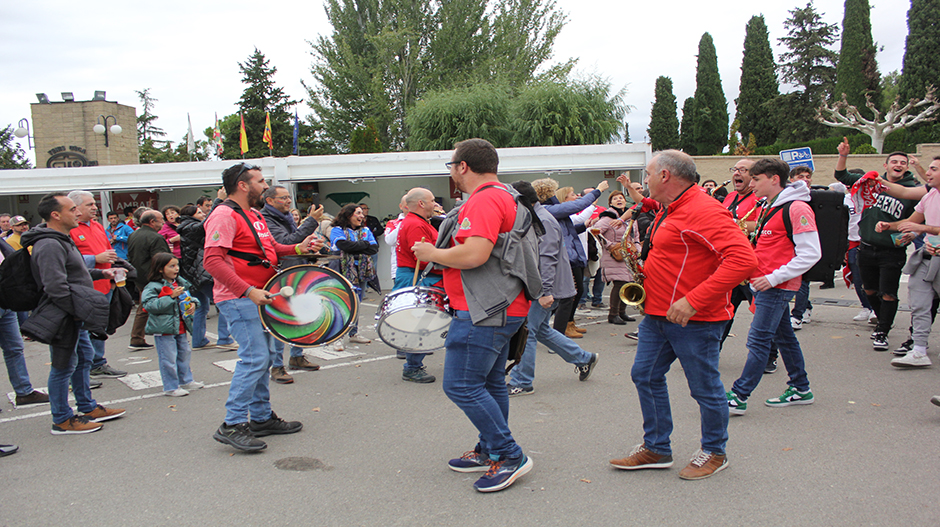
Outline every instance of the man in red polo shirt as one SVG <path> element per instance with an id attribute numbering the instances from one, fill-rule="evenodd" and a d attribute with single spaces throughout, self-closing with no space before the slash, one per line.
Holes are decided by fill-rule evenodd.
<path id="1" fill-rule="evenodd" d="M 68 197 L 77 205 L 77 214 L 78 226 L 70 231 L 70 235 L 82 255 L 86 265 L 90 269 L 110 269 L 117 256 L 116 252 L 112 247 L 103 226 L 95 220 L 98 210 L 93 194 L 86 191 L 76 190 L 69 193 Z M 105 359 L 105 341 L 91 338 L 90 342 L 94 350 L 94 357 L 90 377 L 95 378 L 117 378 L 125 376 L 127 372 L 112 368 Z M 94 288 L 111 299 L 113 284 L 111 279 L 100 279 L 93 282 Z M 79 346 L 83 346 L 83 341 L 79 341 Z"/>
<path id="2" fill-rule="evenodd" d="M 696 184 L 696 167 L 691 157 L 677 150 L 666 150 L 655 155 L 646 169 L 646 181 L 652 198 L 663 205 L 648 231 L 649 246 L 645 261 L 646 316 L 639 325 L 636 355 L 631 374 L 638 396 L 643 417 L 644 440 L 627 457 L 610 461 L 615 468 L 629 470 L 670 468 L 673 464 L 670 438 L 673 427 L 666 375 L 674 361 L 679 359 L 692 396 L 700 407 L 702 439 L 700 449 L 678 477 L 702 480 L 727 467 L 728 407 L 719 370 L 719 341 L 724 327 L 733 314 L 730 298 L 730 290 L 749 276 L 757 264 L 753 249 L 721 204 L 699 190 Z"/>
<path id="3" fill-rule="evenodd" d="M 261 194 L 269 188 L 259 167 L 240 163 L 222 172 L 225 190 L 229 198 L 214 210 L 205 223 L 206 233 L 204 267 L 213 277 L 215 283 L 213 293 L 217 305 L 229 322 L 232 335 L 239 344 L 238 357 L 227 400 L 225 421 L 213 435 L 214 439 L 242 451 L 258 451 L 266 448 L 266 443 L 256 438 L 267 435 L 297 433 L 303 428 L 301 422 L 281 420 L 271 409 L 268 376 L 276 352 L 270 335 L 264 331 L 258 307 L 273 303 L 262 287 L 277 273 L 278 256 L 303 254 L 317 251 L 324 245 L 316 233 L 312 234 L 296 245 L 284 245 L 276 242 L 259 210 L 264 206 Z"/>

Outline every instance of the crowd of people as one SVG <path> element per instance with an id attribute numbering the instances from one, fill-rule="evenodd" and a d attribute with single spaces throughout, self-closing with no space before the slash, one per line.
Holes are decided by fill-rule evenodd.
<path id="1" fill-rule="evenodd" d="M 417 186 L 401 197 L 399 216 L 382 227 L 364 204 L 347 204 L 333 219 L 316 206 L 303 212 L 293 207 L 288 188 L 268 185 L 259 167 L 241 163 L 224 170 L 217 198 L 155 210 L 144 207 L 106 215 L 107 227 L 98 222 L 93 194 L 81 190 L 44 196 L 37 207 L 43 222 L 32 229 L 23 216 L 0 215 L 3 259 L 22 247 L 31 252 L 31 269 L 42 295 L 33 312 L 0 311 L 0 339 L 17 405 L 50 403 L 53 435 L 92 433 L 127 411 L 98 404 L 91 392 L 100 379 L 127 375 L 108 364 L 104 345 L 109 333 L 128 318 L 127 297 L 137 302 L 129 350 L 156 349 L 165 396 L 180 397 L 203 387 L 189 367 L 192 350 L 215 348 L 238 351 L 223 421 L 213 439 L 246 453 L 266 449 L 262 436 L 300 432 L 303 423 L 284 420 L 272 410 L 268 382 L 294 383 L 288 370 L 318 370 L 299 347 L 291 345 L 286 365 L 283 344 L 267 332 L 257 309 L 274 301 L 263 288 L 279 269 L 306 262 L 299 256 L 322 251 L 333 254 L 332 267 L 349 281 L 360 300 L 368 287 L 380 292 L 375 255 L 381 238 L 392 247 L 393 291 L 415 286 L 443 288 L 454 313 L 446 338 L 442 389 L 480 432 L 474 448 L 447 463 L 454 472 L 483 472 L 473 487 L 482 493 L 506 489 L 535 466 L 513 438 L 508 424 L 509 398 L 534 393 L 536 346 L 539 341 L 573 367 L 580 381 L 589 380 L 601 354 L 584 350 L 576 341 L 587 331 L 574 323 L 580 305 L 607 310 L 607 324 L 622 326 L 635 321 L 628 308 L 644 315 L 636 330 L 624 335 L 638 343 L 632 372 L 643 418 L 643 442 L 610 465 L 622 470 L 663 469 L 673 466 L 672 427 L 666 373 L 677 359 L 701 411 L 702 444 L 678 477 L 704 479 L 727 467 L 728 415 L 745 415 L 755 386 L 782 361 L 789 377 L 783 394 L 763 401 L 771 409 L 815 402 L 797 332 L 812 319 L 807 273 L 822 257 L 830 229 L 817 229 L 811 170 L 774 159 L 740 159 L 730 167 L 730 191 L 711 180 L 702 183 L 692 158 L 678 151 L 657 152 L 647 166 L 643 184 L 618 177 L 623 189 L 609 192 L 605 208 L 597 203 L 610 186 L 606 180 L 579 193 L 551 178 L 503 183 L 497 176 L 499 157 L 490 143 L 475 138 L 458 143 L 447 166 L 457 188 L 470 196 L 446 213 L 430 190 Z M 940 252 L 940 156 L 925 169 L 904 152 L 887 155 L 884 174 L 846 170 L 851 149 L 844 140 L 831 189 L 842 192 L 849 215 L 844 281 L 856 291 L 863 309 L 853 320 L 873 324 L 873 350 L 888 351 L 888 333 L 895 324 L 901 273 L 909 274 L 910 338 L 898 347 L 890 365 L 905 369 L 931 366 L 926 344 L 938 307 Z M 741 373 L 727 391 L 721 381 L 717 360 L 737 313 L 746 300 L 753 313 L 746 342 L 748 357 Z M 23 356 L 23 336 L 49 345 L 52 360 L 46 394 L 32 388 Z M 403 381 L 429 385 L 438 379 L 424 367 L 425 352 L 401 351 Z M 340 351 L 346 342 L 368 344 L 355 318 L 333 348 Z M 219 310 L 217 342 L 207 339 L 206 319 L 213 302 Z M 77 414 L 68 403 L 69 389 L 74 392 Z M 0 455 L 16 452 L 16 446 L 2 445 Z M 922 187 L 908 168 L 926 180 Z M 908 243 L 918 247 L 908 259 Z"/>

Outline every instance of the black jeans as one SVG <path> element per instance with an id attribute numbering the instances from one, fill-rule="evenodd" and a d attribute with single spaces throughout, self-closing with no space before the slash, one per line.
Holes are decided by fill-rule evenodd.
<path id="1" fill-rule="evenodd" d="M 878 317 L 877 332 L 888 333 L 892 326 L 897 312 L 898 304 L 898 290 L 903 267 L 906 261 L 906 250 L 902 248 L 886 248 L 873 246 L 862 243 L 859 248 L 858 255 L 858 265 L 862 279 L 862 283 L 873 309 Z M 885 296 L 890 297 L 894 300 L 884 300 Z"/>

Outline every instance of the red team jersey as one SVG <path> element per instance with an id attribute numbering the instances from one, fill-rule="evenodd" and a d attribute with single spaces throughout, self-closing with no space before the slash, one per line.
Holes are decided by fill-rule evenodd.
<path id="1" fill-rule="evenodd" d="M 765 276 L 785 265 L 796 256 L 794 244 L 788 237 L 782 215 L 783 210 L 772 215 L 760 231 L 755 250 L 758 260 L 758 267 L 752 275 L 751 279 Z M 814 214 L 810 205 L 802 201 L 792 201 L 789 209 L 790 219 L 794 235 L 809 232 L 817 231 Z M 799 290 L 803 277 L 798 276 L 776 286 L 776 288 L 794 291 Z"/>
<path id="2" fill-rule="evenodd" d="M 95 221 L 88 222 L 90 223 L 79 222 L 78 226 L 71 230 L 69 234 L 75 243 L 80 253 L 84 256 L 90 256 L 99 254 L 112 249 L 106 233 L 103 226 Z M 95 290 L 107 295 L 111 288 L 110 279 L 101 279 L 93 282 Z M 96 263 L 95 269 L 110 269 L 113 265 L 107 263 Z"/>
<path id="3" fill-rule="evenodd" d="M 261 251 L 247 223 L 235 210 L 227 206 L 218 206 L 205 222 L 206 237 L 205 248 L 216 247 L 260 255 Z M 261 214 L 252 209 L 246 212 L 265 249 L 264 258 L 271 262 L 270 269 L 262 265 L 249 266 L 247 261 L 226 255 L 225 260 L 231 262 L 237 275 L 248 284 L 260 288 L 264 287 L 268 280 L 275 275 L 278 258 L 273 239 Z M 215 302 L 240 298 L 243 292 L 230 290 L 216 279 L 213 291 Z"/>

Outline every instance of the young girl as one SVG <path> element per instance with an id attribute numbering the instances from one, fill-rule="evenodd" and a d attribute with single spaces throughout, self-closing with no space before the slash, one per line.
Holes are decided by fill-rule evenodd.
<path id="1" fill-rule="evenodd" d="M 160 252 L 153 257 L 147 284 L 142 292 L 141 301 L 144 309 L 149 315 L 145 330 L 147 334 L 155 335 L 155 344 L 159 358 L 159 365 L 165 395 L 175 397 L 187 396 L 190 390 L 202 388 L 204 383 L 194 381 L 190 367 L 191 347 L 186 335 L 187 331 L 192 332 L 193 315 L 199 302 L 186 291 L 191 286 L 187 281 L 179 276 L 179 260 L 170 253 Z"/>

